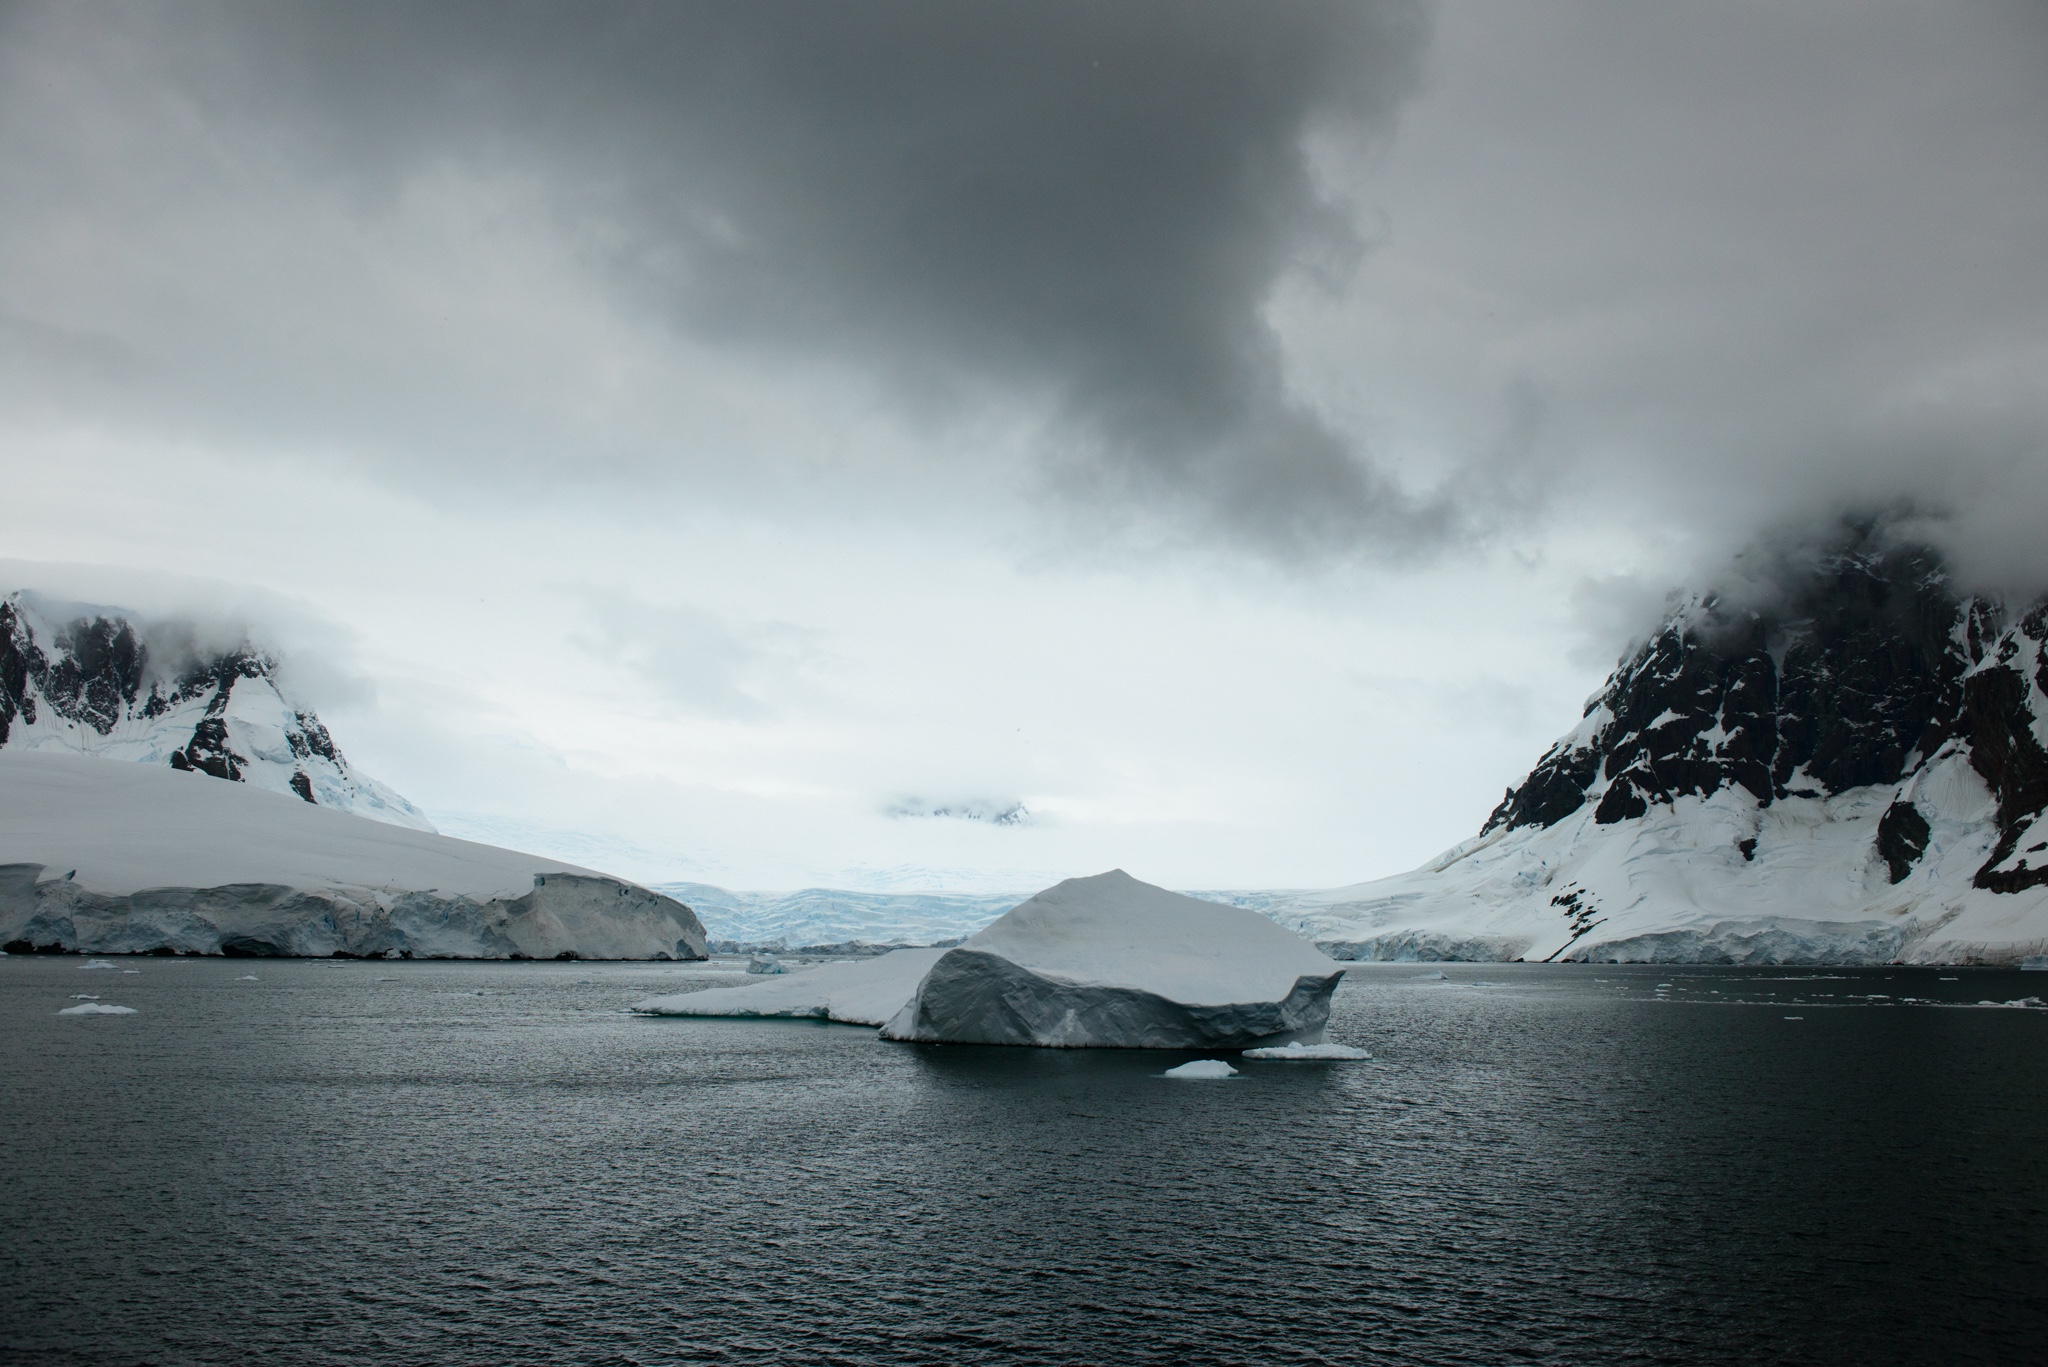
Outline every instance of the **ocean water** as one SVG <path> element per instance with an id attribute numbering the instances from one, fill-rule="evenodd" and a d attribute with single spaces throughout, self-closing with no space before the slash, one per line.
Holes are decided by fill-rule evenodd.
<path id="1" fill-rule="evenodd" d="M 628 1002 L 715 975 L 695 966 L 115 959 L 103 970 L 68 957 L 0 961 L 0 1360 L 25 1363 L 1049 1363 L 2012 1363 L 2048 1361 L 2048 1011 L 1963 1005 L 2048 995 L 2048 975 L 1982 970 L 1784 970 L 1539 966 L 1364 966 L 1339 990 L 1331 1037 L 1373 1050 L 1367 1064 L 1250 1063 L 1229 1081 L 1180 1082 L 1159 1075 L 1195 1055 L 901 1046 L 849 1026 L 630 1017 Z M 76 993 L 136 1008 L 134 1016 L 59 1017 Z"/>

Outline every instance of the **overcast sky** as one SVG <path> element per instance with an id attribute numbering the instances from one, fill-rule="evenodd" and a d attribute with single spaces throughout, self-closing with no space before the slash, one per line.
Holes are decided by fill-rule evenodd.
<path id="1" fill-rule="evenodd" d="M 443 828 L 659 880 L 1016 889 L 1113 866 L 1178 887 L 1322 886 L 1401 871 L 1465 836 L 1558 733 L 1664 596 L 1770 525 L 1909 501 L 1974 582 L 2032 595 L 2048 573 L 2048 11 L 2038 5 L 1026 3 L 440 4 L 0 4 L 0 552 L 9 581 L 145 608 L 244 619 L 280 648 L 352 760 L 425 806 Z"/>

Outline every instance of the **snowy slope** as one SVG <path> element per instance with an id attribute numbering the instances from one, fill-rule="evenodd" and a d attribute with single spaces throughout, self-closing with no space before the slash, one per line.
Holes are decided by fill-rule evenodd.
<path id="1" fill-rule="evenodd" d="M 63 751 L 0 751 L 0 941 L 91 952 L 169 951 L 482 957 L 696 958 L 704 955 L 703 931 L 688 908 L 666 897 L 573 865 L 384 823 L 306 803 L 301 798 L 159 766 L 114 762 Z"/>
<path id="2" fill-rule="evenodd" d="M 1707 593 L 1677 607 L 1654 638 L 1622 662 L 1581 720 L 1506 797 L 1481 833 L 1408 875 L 1282 900 L 1269 911 L 1341 957 L 1779 962 L 2012 962 L 2048 948 L 2048 603 L 2016 615 L 1994 600 L 1954 597 L 1939 561 L 1926 549 L 1883 545 L 1861 538 L 1779 573 L 1757 608 Z"/>
<path id="3" fill-rule="evenodd" d="M 400 826 L 432 831 L 426 815 L 396 792 L 352 769 L 315 713 L 288 702 L 276 683 L 277 661 L 246 646 L 224 651 L 194 650 L 175 623 L 141 627 L 120 609 L 54 602 L 24 591 L 0 599 L 0 747 L 7 751 L 59 750 L 200 772 Z"/>

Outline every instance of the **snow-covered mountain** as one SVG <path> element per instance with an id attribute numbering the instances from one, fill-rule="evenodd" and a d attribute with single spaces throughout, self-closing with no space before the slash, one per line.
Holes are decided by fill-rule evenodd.
<path id="1" fill-rule="evenodd" d="M 352 769 L 313 710 L 290 703 L 278 685 L 278 661 L 244 644 L 223 651 L 194 648 L 192 635 L 171 625 L 148 628 L 120 609 L 55 602 L 23 590 L 0 600 L 0 749 L 61 750 L 188 770 L 300 797 L 304 801 L 415 830 L 434 830 L 425 813 L 395 791 Z"/>
<path id="2" fill-rule="evenodd" d="M 55 952 L 453 958 L 702 959 L 706 952 L 704 929 L 688 907 L 648 889 L 572 864 L 360 818 L 275 792 L 160 766 L 103 761 L 55 749 L 24 751 L 0 751 L 0 947 L 10 953 Z"/>
<path id="3" fill-rule="evenodd" d="M 1754 962 L 2009 962 L 2048 951 L 2048 600 L 2016 612 L 1998 599 L 1956 594 L 1938 554 L 1862 526 L 1828 551 L 1776 564 L 1764 590 L 1701 593 L 1678 605 L 1652 637 L 1621 662 L 1579 721 L 1503 800 L 1479 833 L 1409 875 L 1289 899 L 1271 911 L 1341 957 Z"/>

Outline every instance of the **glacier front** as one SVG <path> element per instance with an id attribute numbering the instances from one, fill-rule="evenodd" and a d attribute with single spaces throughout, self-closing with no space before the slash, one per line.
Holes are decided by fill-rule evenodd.
<path id="1" fill-rule="evenodd" d="M 1296 935 L 1255 912 L 1175 894 L 1117 871 L 1062 882 L 1019 905 L 969 940 L 939 957 L 882 1031 L 885 1038 L 908 1041 L 1079 1047 L 1168 1048 L 1242 1048 L 1321 1039 L 1341 967 Z"/>

